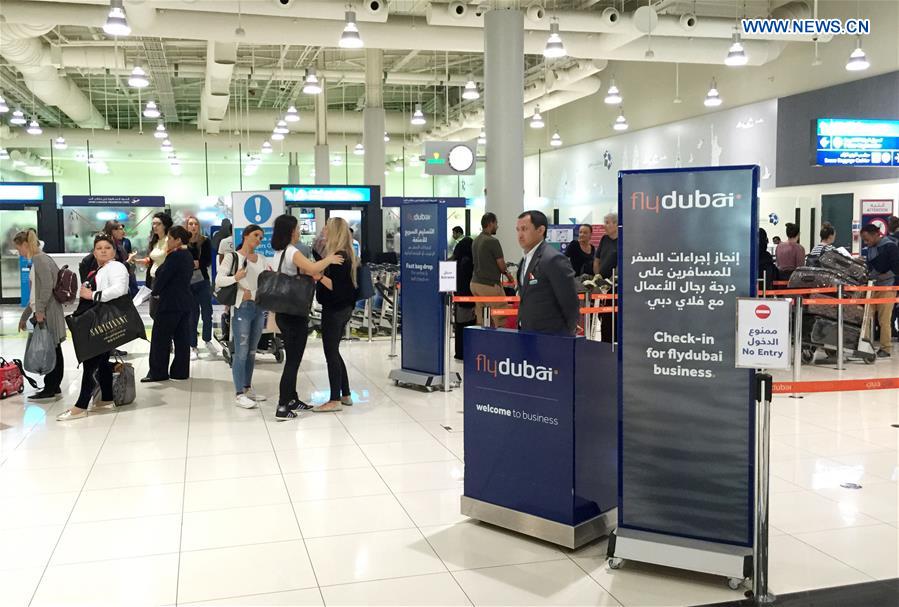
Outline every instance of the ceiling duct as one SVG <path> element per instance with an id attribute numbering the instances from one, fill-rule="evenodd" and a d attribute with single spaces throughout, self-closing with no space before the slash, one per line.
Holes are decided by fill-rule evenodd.
<path id="1" fill-rule="evenodd" d="M 206 79 L 201 99 L 200 115 L 198 121 L 198 127 L 212 133 L 218 133 L 228 108 L 230 97 L 230 87 L 233 70 L 237 60 L 237 51 L 238 45 L 234 43 L 218 42 L 209 41 L 207 45 L 207 56 Z"/>

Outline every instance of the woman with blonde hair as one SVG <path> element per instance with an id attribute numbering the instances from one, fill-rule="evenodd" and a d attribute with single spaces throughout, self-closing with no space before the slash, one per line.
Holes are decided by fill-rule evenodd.
<path id="1" fill-rule="evenodd" d="M 326 229 L 325 254 L 342 257 L 345 263 L 330 266 L 326 269 L 317 286 L 316 297 L 322 307 L 321 332 L 323 347 L 326 359 L 330 386 L 330 397 L 328 402 L 314 408 L 313 412 L 329 412 L 342 410 L 344 405 L 353 405 L 346 367 L 339 351 L 340 341 L 356 303 L 358 260 L 354 252 L 352 236 L 348 224 L 343 218 L 333 217 L 327 221 Z"/>
<path id="2" fill-rule="evenodd" d="M 186 228 L 190 235 L 190 240 L 187 244 L 188 249 L 193 257 L 193 272 L 190 283 L 190 289 L 193 295 L 195 302 L 191 315 L 190 325 L 191 329 L 190 345 L 191 349 L 190 359 L 195 361 L 198 357 L 198 346 L 197 331 L 201 317 L 203 322 L 202 336 L 208 352 L 214 352 L 212 344 L 212 296 L 209 269 L 212 262 L 212 250 L 210 240 L 203 234 L 201 224 L 196 216 L 188 216 L 185 223 Z"/>
<path id="3" fill-rule="evenodd" d="M 33 261 L 30 276 L 31 283 L 29 305 L 25 308 L 19 323 L 19 331 L 25 331 L 29 317 L 33 324 L 46 323 L 56 339 L 56 363 L 54 369 L 44 377 L 44 388 L 30 396 L 32 400 L 53 398 L 61 393 L 61 382 L 63 377 L 64 365 L 61 343 L 66 339 L 66 326 L 62 306 L 53 293 L 59 271 L 57 264 L 42 250 L 35 230 L 30 228 L 15 234 L 13 241 L 20 255 Z"/>

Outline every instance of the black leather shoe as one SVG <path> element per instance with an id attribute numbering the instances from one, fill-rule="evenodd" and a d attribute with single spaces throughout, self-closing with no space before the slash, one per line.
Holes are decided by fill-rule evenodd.
<path id="1" fill-rule="evenodd" d="M 170 378 L 155 378 L 148 376 L 141 378 L 140 382 L 142 383 L 146 383 L 159 382 L 166 381 Z"/>
<path id="2" fill-rule="evenodd" d="M 53 398 L 62 394 L 60 391 L 50 391 L 43 389 L 27 397 L 31 400 L 36 400 Z"/>

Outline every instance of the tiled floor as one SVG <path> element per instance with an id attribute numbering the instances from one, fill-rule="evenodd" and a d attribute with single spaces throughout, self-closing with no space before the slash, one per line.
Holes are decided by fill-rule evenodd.
<path id="1" fill-rule="evenodd" d="M 423 394 L 393 387 L 386 377 L 393 364 L 386 343 L 353 342 L 343 346 L 358 404 L 338 414 L 310 414 L 285 423 L 274 422 L 272 401 L 250 412 L 232 406 L 229 368 L 220 360 L 205 358 L 194 364 L 190 382 L 140 387 L 137 405 L 61 425 L 54 415 L 72 401 L 81 376 L 67 347 L 65 399 L 44 406 L 14 398 L 0 402 L 0 605 L 469 605 L 526 605 L 541 604 L 646 606 L 691 605 L 740 599 L 721 579 L 629 562 L 615 572 L 606 568 L 604 540 L 573 552 L 467 520 L 458 513 L 463 474 L 462 392 Z M 895 390 L 776 398 L 773 422 L 771 587 L 777 594 L 899 576 L 899 519 L 897 513 L 899 422 L 899 395 Z M 323 401 L 328 383 L 319 341 L 312 340 L 299 379 L 301 394 Z M 256 376 L 257 390 L 275 399 L 280 368 L 271 356 L 260 356 Z M 874 366 L 851 365 L 843 377 L 899 376 L 899 363 L 879 362 Z M 6 321 L 6 337 L 0 337 L 0 353 L 7 358 L 20 356 L 25 340 L 11 334 Z M 138 376 L 146 373 L 146 343 L 129 345 Z M 804 379 L 837 376 L 834 370 L 804 369 Z M 844 482 L 860 483 L 863 489 L 842 489 Z"/>

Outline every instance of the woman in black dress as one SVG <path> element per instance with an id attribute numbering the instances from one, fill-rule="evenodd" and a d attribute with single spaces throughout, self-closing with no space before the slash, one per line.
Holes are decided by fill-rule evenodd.
<path id="1" fill-rule="evenodd" d="M 595 248 L 590 242 L 593 230 L 591 225 L 587 224 L 583 224 L 579 226 L 577 240 L 571 242 L 566 249 L 565 254 L 569 259 L 574 270 L 576 276 L 586 274 L 593 275 L 593 261 L 595 253 Z"/>
<path id="2" fill-rule="evenodd" d="M 473 272 L 473 255 L 472 250 L 473 240 L 466 236 L 457 242 L 450 260 L 457 261 L 457 284 L 456 295 L 465 296 L 471 296 L 470 283 Z M 474 304 L 468 303 L 456 303 L 454 307 L 455 341 L 455 360 L 463 360 L 464 346 L 463 336 L 464 328 L 475 324 Z"/>

